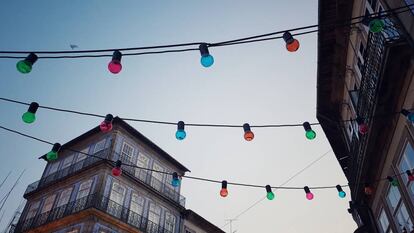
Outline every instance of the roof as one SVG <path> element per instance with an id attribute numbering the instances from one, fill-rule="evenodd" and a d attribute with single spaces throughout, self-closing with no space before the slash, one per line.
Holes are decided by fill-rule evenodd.
<path id="1" fill-rule="evenodd" d="M 185 172 L 189 172 L 190 170 L 183 165 L 162 149 L 130 125 L 120 118 L 118 117 L 114 117 L 113 122 L 113 124 L 116 124 L 120 126 L 132 135 L 141 141 L 161 155 L 164 158 Z M 62 145 L 64 147 L 69 147 L 77 143 L 82 141 L 87 138 L 91 136 L 101 132 L 99 126 L 97 126 L 81 135 Z"/>
<path id="2" fill-rule="evenodd" d="M 184 218 L 191 222 L 195 223 L 196 225 L 207 232 L 212 233 L 225 233 L 225 232 L 196 213 L 190 209 L 186 209 L 184 213 Z"/>

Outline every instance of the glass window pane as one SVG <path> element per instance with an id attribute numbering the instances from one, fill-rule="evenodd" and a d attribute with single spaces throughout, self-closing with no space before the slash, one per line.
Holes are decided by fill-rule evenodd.
<path id="1" fill-rule="evenodd" d="M 47 197 L 44 201 L 43 207 L 41 213 L 45 213 L 51 210 L 53 206 L 55 200 L 56 194 L 54 194 L 52 195 Z"/>
<path id="2" fill-rule="evenodd" d="M 386 233 L 389 226 L 389 221 L 387 216 L 384 210 L 384 208 L 381 212 L 379 219 L 380 224 L 382 231 L 382 232 Z"/>
<path id="3" fill-rule="evenodd" d="M 74 156 L 74 154 L 72 154 L 68 156 L 63 160 L 62 168 L 60 169 L 63 169 L 70 166 L 72 164 Z"/>
<path id="4" fill-rule="evenodd" d="M 58 207 L 64 205 L 65 205 L 69 202 L 72 191 L 73 188 L 71 187 L 69 188 L 68 188 L 62 191 L 59 198 L 57 205 Z"/>
<path id="5" fill-rule="evenodd" d="M 94 149 L 94 153 L 96 153 L 104 149 L 105 147 L 105 139 L 102 140 L 96 143 Z"/>
<path id="6" fill-rule="evenodd" d="M 83 153 L 78 153 L 78 158 L 77 156 L 76 162 L 79 162 L 85 159 L 86 159 L 87 155 L 85 154 L 88 154 L 89 150 L 89 148 L 86 148 L 81 151 Z"/>
<path id="7" fill-rule="evenodd" d="M 110 200 L 111 200 L 121 205 L 123 204 L 124 197 L 125 193 L 125 188 L 120 184 L 116 182 L 114 182 L 112 186 L 112 188 L 110 196 Z"/>
<path id="8" fill-rule="evenodd" d="M 387 199 L 390 205 L 390 208 L 391 206 L 393 211 L 394 211 L 397 205 L 401 198 L 401 195 L 398 189 L 398 187 L 392 186 L 391 186 L 387 195 Z"/>
<path id="9" fill-rule="evenodd" d="M 80 185 L 79 190 L 77 195 L 77 199 L 79 199 L 83 197 L 88 196 L 92 185 L 93 180 L 89 180 L 82 182 Z"/>
<path id="10" fill-rule="evenodd" d="M 132 146 L 125 142 L 124 141 L 122 148 L 121 154 L 124 158 L 130 162 L 132 161 L 132 160 L 134 149 Z"/>
<path id="11" fill-rule="evenodd" d="M 40 201 L 35 201 L 37 202 L 32 203 L 26 216 L 26 219 L 29 219 L 34 217 L 35 216 L 40 205 Z"/>
<path id="12" fill-rule="evenodd" d="M 404 203 L 401 203 L 400 207 L 398 208 L 396 216 L 397 216 L 398 224 L 400 228 L 401 231 L 404 232 L 404 230 L 408 232 L 408 231 L 413 229 L 413 225 L 410 218 L 405 205 Z"/>

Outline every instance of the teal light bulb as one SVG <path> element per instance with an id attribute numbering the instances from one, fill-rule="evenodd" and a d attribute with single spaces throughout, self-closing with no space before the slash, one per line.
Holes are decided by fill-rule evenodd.
<path id="1" fill-rule="evenodd" d="M 181 140 L 185 139 L 186 135 L 186 132 L 183 130 L 177 130 L 176 133 L 176 139 Z"/>
<path id="2" fill-rule="evenodd" d="M 339 197 L 341 198 L 345 198 L 346 197 L 346 193 L 343 191 L 339 191 L 341 192 L 338 192 Z"/>
<path id="3" fill-rule="evenodd" d="M 205 55 L 201 57 L 201 61 L 200 61 L 203 67 L 207 67 L 205 68 L 212 66 L 214 62 L 214 60 L 213 56 L 209 55 Z"/>
<path id="4" fill-rule="evenodd" d="M 176 178 L 178 179 L 173 179 L 172 182 L 172 186 L 174 187 L 178 187 L 180 184 L 180 179 Z"/>
<path id="5" fill-rule="evenodd" d="M 414 122 L 414 112 L 410 112 L 407 116 L 407 119 L 412 122 Z"/>

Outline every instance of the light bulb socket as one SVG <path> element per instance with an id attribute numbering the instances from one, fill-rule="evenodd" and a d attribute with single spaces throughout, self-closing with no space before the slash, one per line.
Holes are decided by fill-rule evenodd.
<path id="1" fill-rule="evenodd" d="M 173 172 L 172 174 L 173 180 L 178 180 L 178 173 L 177 172 Z"/>
<path id="2" fill-rule="evenodd" d="M 303 126 L 305 130 L 305 131 L 309 131 L 312 130 L 311 126 L 309 122 L 305 122 L 304 121 Z"/>
<path id="3" fill-rule="evenodd" d="M 122 161 L 121 160 L 117 160 L 115 163 L 115 167 L 120 168 L 122 165 Z"/>
<path id="4" fill-rule="evenodd" d="M 393 182 L 394 180 L 394 178 L 390 176 L 387 176 L 387 179 L 389 182 Z"/>
<path id="5" fill-rule="evenodd" d="M 23 60 L 33 65 L 38 59 L 38 57 L 35 53 L 31 53 Z"/>
<path id="6" fill-rule="evenodd" d="M 364 124 L 364 119 L 362 117 L 358 116 L 357 116 L 355 120 L 356 120 L 357 124 L 360 125 Z"/>
<path id="7" fill-rule="evenodd" d="M 202 57 L 210 55 L 207 43 L 201 43 L 199 46 L 199 48 L 201 56 L 204 56 Z"/>
<path id="8" fill-rule="evenodd" d="M 222 186 L 222 189 L 227 189 L 227 182 L 228 181 L 224 180 L 222 182 L 221 188 Z"/>
<path id="9" fill-rule="evenodd" d="M 112 61 L 116 61 L 120 62 L 122 58 L 122 53 L 118 50 L 116 50 L 113 52 Z"/>
<path id="10" fill-rule="evenodd" d="M 410 111 L 406 110 L 407 109 L 402 109 L 401 112 L 401 114 L 405 116 L 405 117 L 409 116 L 407 115 L 410 114 Z"/>
<path id="11" fill-rule="evenodd" d="M 338 192 L 343 192 L 343 190 L 341 186 L 340 185 L 336 185 L 336 188 Z"/>
<path id="12" fill-rule="evenodd" d="M 27 113 L 28 112 L 35 114 L 38 108 L 39 108 L 39 104 L 35 102 L 32 102 L 29 106 Z"/>
<path id="13" fill-rule="evenodd" d="M 182 131 L 184 131 L 185 123 L 183 121 L 179 121 L 177 124 L 177 130 Z"/>
<path id="14" fill-rule="evenodd" d="M 243 124 L 243 126 L 244 132 L 248 132 L 251 131 L 250 125 L 247 123 Z"/>
<path id="15" fill-rule="evenodd" d="M 306 194 L 311 193 L 309 188 L 310 187 L 306 186 L 305 185 L 304 190 Z"/>
<path id="16" fill-rule="evenodd" d="M 105 117 L 104 121 L 107 123 L 111 123 L 113 120 L 113 115 L 111 114 L 107 114 Z"/>
<path id="17" fill-rule="evenodd" d="M 55 143 L 52 148 L 52 152 L 58 152 L 61 148 L 61 144 L 59 143 Z"/>
<path id="18" fill-rule="evenodd" d="M 286 31 L 288 32 L 286 32 L 283 34 L 283 38 L 286 43 L 286 44 L 290 44 L 294 42 L 294 39 L 290 32 Z"/>
<path id="19" fill-rule="evenodd" d="M 408 176 L 413 176 L 412 172 L 410 170 L 406 170 L 407 177 Z"/>
<path id="20" fill-rule="evenodd" d="M 271 187 L 270 185 L 266 185 L 265 188 L 267 193 L 268 193 L 272 192 Z"/>

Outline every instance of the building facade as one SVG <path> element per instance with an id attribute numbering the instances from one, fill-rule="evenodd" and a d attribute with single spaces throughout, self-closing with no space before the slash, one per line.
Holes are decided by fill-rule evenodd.
<path id="1" fill-rule="evenodd" d="M 26 190 L 24 196 L 28 201 L 13 232 L 37 232 L 70 233 L 92 232 L 101 233 L 130 233 L 134 232 L 163 233 L 184 233 L 185 199 L 180 193 L 181 186 L 173 187 L 171 173 L 177 172 L 179 176 L 184 175 L 189 170 L 164 151 L 122 120 L 116 117 L 113 121 L 113 130 L 105 134 L 97 127 L 63 145 L 61 150 L 58 159 L 48 163 L 40 180 L 29 185 Z M 116 160 L 122 160 L 122 176 L 114 176 L 111 171 Z M 134 165 L 152 170 L 138 169 L 127 165 Z M 151 171 L 151 170 L 165 172 L 170 174 Z"/>
<path id="2" fill-rule="evenodd" d="M 414 167 L 414 126 L 401 112 L 402 109 L 414 109 L 414 51 L 413 47 L 414 29 L 414 10 L 406 7 L 414 2 L 407 0 L 319 0 L 319 20 L 320 28 L 318 36 L 317 106 L 317 117 L 336 155 L 338 161 L 349 183 L 352 199 L 349 210 L 359 227 L 355 232 L 414 232 L 414 185 L 405 174 L 407 170 L 412 171 Z M 379 19 L 385 24 L 381 32 L 372 32 L 368 24 L 375 19 Z M 370 17 L 354 19 L 351 24 L 349 19 L 365 15 Z M 384 179 L 389 176 L 390 180 Z"/>

